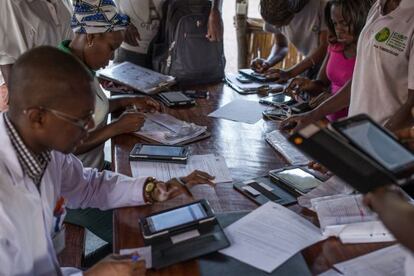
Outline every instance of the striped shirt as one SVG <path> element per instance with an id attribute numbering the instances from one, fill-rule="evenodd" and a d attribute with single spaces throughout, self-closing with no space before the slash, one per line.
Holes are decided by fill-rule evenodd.
<path id="1" fill-rule="evenodd" d="M 23 172 L 29 176 L 38 187 L 41 181 L 41 180 L 51 158 L 50 151 L 46 151 L 42 153 L 37 155 L 30 151 L 24 143 L 17 131 L 9 119 L 7 113 L 3 113 L 4 118 L 7 132 L 10 139 L 13 147 L 17 153 L 17 157 L 19 162 L 22 167 Z"/>

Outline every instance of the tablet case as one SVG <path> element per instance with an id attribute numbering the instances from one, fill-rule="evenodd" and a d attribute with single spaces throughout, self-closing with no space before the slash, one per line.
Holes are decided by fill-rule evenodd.
<path id="1" fill-rule="evenodd" d="M 230 257 L 217 252 L 203 256 L 199 260 L 199 267 L 200 275 L 206 276 L 215 275 L 238 276 L 266 276 L 273 275 L 284 276 L 299 275 L 303 276 L 312 275 L 301 253 L 300 252 L 292 257 L 279 267 L 269 274 L 239 261 L 231 257 Z M 238 220 L 249 213 L 247 212 L 231 212 L 227 213 L 216 214 L 217 219 L 222 226 L 224 228 Z"/>
<path id="2" fill-rule="evenodd" d="M 123 63 L 110 67 L 100 70 L 97 73 L 98 77 L 108 80 L 113 81 L 120 84 L 125 85 L 140 92 L 150 95 L 155 94 L 161 91 L 164 91 L 171 86 L 176 82 L 174 77 L 165 75 L 159 73 L 140 66 L 134 64 L 129 62 L 123 62 Z"/>
<path id="3" fill-rule="evenodd" d="M 174 244 L 171 237 L 183 234 L 183 230 L 177 233 L 172 233 L 166 236 L 154 238 L 150 240 L 144 240 L 145 246 L 152 246 L 152 264 L 153 268 L 158 269 L 177 263 L 192 259 L 206 254 L 211 253 L 230 246 L 230 243 L 218 221 L 216 219 L 211 223 L 199 224 L 197 229 L 188 229 L 187 234 L 195 230 L 199 231 L 200 235 Z"/>
<path id="4" fill-rule="evenodd" d="M 366 193 L 380 186 L 387 185 L 391 183 L 399 183 L 393 175 L 371 159 L 348 143 L 345 139 L 337 135 L 331 131 L 325 128 L 321 128 L 314 124 L 312 124 L 292 135 L 287 139 L 299 149 L 324 166 L 329 170 L 349 184 L 361 193 Z"/>
<path id="5" fill-rule="evenodd" d="M 297 202 L 296 197 L 292 195 L 288 192 L 279 186 L 280 184 L 271 180 L 270 176 L 264 176 L 260 177 L 233 184 L 233 187 L 238 191 L 259 205 L 263 205 L 269 201 L 272 201 L 282 205 L 287 205 L 292 204 Z M 247 190 L 252 188 L 260 194 L 254 195 Z M 248 186 L 248 189 L 243 189 Z M 257 184 L 262 183 L 266 185 Z M 271 189 L 267 189 L 268 186 Z"/>
<path id="6" fill-rule="evenodd" d="M 195 105 L 196 101 L 192 98 L 190 98 L 181 92 L 177 91 L 171 91 L 169 92 L 163 92 L 159 94 L 158 95 L 159 99 L 165 104 L 169 107 L 186 107 Z M 173 95 L 178 95 L 184 99 L 180 101 L 171 101 L 170 96 L 175 96 Z"/>

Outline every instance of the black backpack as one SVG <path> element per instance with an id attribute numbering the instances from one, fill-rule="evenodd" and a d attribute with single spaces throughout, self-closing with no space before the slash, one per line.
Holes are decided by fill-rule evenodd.
<path id="1" fill-rule="evenodd" d="M 174 76 L 177 80 L 179 84 L 201 84 L 219 82 L 224 78 L 225 59 L 222 41 L 218 42 L 211 42 L 205 37 L 207 33 L 208 18 L 210 13 L 211 3 L 209 0 L 167 0 L 163 5 L 163 17 L 160 26 L 159 32 L 152 43 L 152 55 L 153 69 L 163 74 Z"/>

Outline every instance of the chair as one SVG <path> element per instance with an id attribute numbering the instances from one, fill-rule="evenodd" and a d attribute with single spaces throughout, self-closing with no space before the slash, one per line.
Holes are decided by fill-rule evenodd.
<path id="1" fill-rule="evenodd" d="M 86 234 L 85 228 L 69 223 L 65 223 L 65 247 L 63 251 L 58 255 L 58 260 L 61 267 L 74 267 L 81 268 L 83 267 L 85 246 Z"/>

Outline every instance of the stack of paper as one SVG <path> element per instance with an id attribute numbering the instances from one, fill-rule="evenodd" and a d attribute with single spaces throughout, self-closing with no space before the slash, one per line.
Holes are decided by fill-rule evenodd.
<path id="1" fill-rule="evenodd" d="M 361 243 L 394 241 L 394 238 L 385 227 L 378 219 L 377 215 L 368 208 L 363 205 L 362 200 L 362 195 L 336 195 L 317 198 L 311 200 L 312 205 L 317 214 L 322 232 L 324 236 L 336 236 L 340 238 L 343 243 Z"/>
<path id="2" fill-rule="evenodd" d="M 162 144 L 170 145 L 174 145 L 188 142 L 189 141 L 195 139 L 205 133 L 208 127 L 203 126 L 199 126 L 195 124 L 182 121 L 168 114 L 164 113 L 154 113 L 152 114 L 147 114 L 145 122 L 143 127 L 137 132 L 134 133 L 144 139 L 158 142 Z"/>
<path id="3" fill-rule="evenodd" d="M 220 251 L 222 253 L 252 266 L 270 273 L 298 252 L 307 247 L 324 239 L 320 232 L 320 230 L 311 223 L 297 214 L 282 206 L 272 202 L 268 202 L 250 213 L 228 227 L 224 230 L 231 243 L 231 246 Z"/>
<path id="4" fill-rule="evenodd" d="M 400 245 L 396 245 L 387 247 L 362 256 L 343 262 L 334 265 L 334 267 L 344 275 L 355 276 L 388 276 L 393 275 L 397 276 L 412 275 L 413 271 L 409 273 L 405 273 L 405 261 L 409 253 Z"/>
<path id="5" fill-rule="evenodd" d="M 289 142 L 285 137 L 278 129 L 274 131 L 266 134 L 265 138 L 267 142 L 287 160 L 290 164 L 295 165 L 306 165 L 309 163 L 310 159 L 307 157 Z"/>
<path id="6" fill-rule="evenodd" d="M 214 182 L 217 183 L 231 182 L 232 178 L 229 171 L 224 158 L 220 156 L 212 154 L 208 154 L 206 155 L 196 155 L 190 156 L 186 164 L 165 163 L 159 162 L 136 161 L 130 162 L 132 174 L 135 177 L 146 177 L 150 176 L 154 177 L 158 180 L 167 181 L 175 177 L 180 177 L 185 176 L 196 170 L 204 171 L 215 177 Z"/>
<path id="7" fill-rule="evenodd" d="M 260 104 L 259 102 L 243 100 L 235 100 L 213 112 L 208 115 L 210 117 L 221 118 L 238 122 L 242 122 L 250 124 L 254 124 L 258 122 L 262 117 L 262 112 L 268 108 Z"/>

